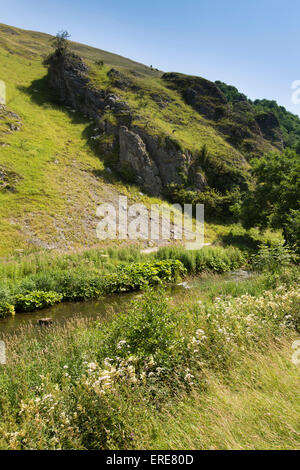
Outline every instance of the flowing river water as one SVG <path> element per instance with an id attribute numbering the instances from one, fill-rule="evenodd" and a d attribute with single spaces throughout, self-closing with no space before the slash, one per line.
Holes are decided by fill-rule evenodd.
<path id="1" fill-rule="evenodd" d="M 96 318 L 104 321 L 114 314 L 127 310 L 131 300 L 142 298 L 142 292 L 133 292 L 135 293 L 116 294 L 104 297 L 100 299 L 86 302 L 71 302 L 58 304 L 53 307 L 29 313 L 23 313 L 0 320 L 0 337 L 2 338 L 7 334 L 21 332 L 23 327 L 34 323 L 37 327 L 37 332 L 41 327 L 38 326 L 39 319 L 50 318 L 55 324 L 59 323 L 63 323 L 73 318 L 79 317 L 90 318 Z M 167 292 L 170 297 L 179 297 L 184 301 L 185 296 L 190 297 L 194 293 L 205 292 L 206 284 L 213 282 L 221 284 L 225 282 L 232 281 L 239 282 L 250 277 L 251 273 L 247 271 L 240 270 L 231 273 L 227 273 L 221 276 L 199 277 L 193 278 L 178 284 L 167 286 Z"/>

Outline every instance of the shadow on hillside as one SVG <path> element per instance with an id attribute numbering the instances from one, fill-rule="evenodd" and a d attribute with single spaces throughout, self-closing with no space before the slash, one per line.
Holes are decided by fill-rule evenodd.
<path id="1" fill-rule="evenodd" d="M 48 87 L 48 80 L 47 75 L 40 80 L 34 80 L 29 87 L 21 86 L 17 87 L 20 91 L 28 95 L 33 102 L 38 105 L 46 109 L 52 108 L 60 111 L 65 113 L 72 119 L 72 123 L 77 124 L 89 124 L 91 128 L 92 126 L 89 120 L 78 113 L 74 113 L 70 110 L 65 107 L 62 102 L 61 104 L 56 100 L 55 95 Z"/>
<path id="2" fill-rule="evenodd" d="M 102 170 L 96 169 L 91 171 L 94 176 L 102 179 L 106 183 L 121 183 L 132 186 L 132 183 L 124 180 L 117 172 L 112 170 L 113 165 L 110 165 L 110 159 L 105 157 L 101 157 L 99 146 L 96 140 L 91 138 L 96 135 L 95 125 L 96 127 L 95 121 L 91 121 L 78 112 L 72 112 L 72 110 L 67 108 L 63 103 L 58 103 L 54 92 L 49 88 L 47 74 L 44 77 L 38 80 L 34 80 L 29 87 L 22 86 L 18 86 L 18 90 L 29 96 L 32 102 L 45 109 L 54 109 L 67 114 L 73 124 L 85 124 L 86 126 L 82 133 L 82 136 L 88 147 L 95 155 L 98 158 L 104 163 L 106 169 Z"/>

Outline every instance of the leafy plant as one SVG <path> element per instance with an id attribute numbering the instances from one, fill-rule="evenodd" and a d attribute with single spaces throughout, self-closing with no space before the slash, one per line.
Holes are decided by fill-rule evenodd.
<path id="1" fill-rule="evenodd" d="M 56 303 L 59 303 L 62 299 L 62 295 L 55 292 L 34 291 L 29 294 L 25 295 L 20 294 L 15 297 L 15 308 L 17 312 L 28 312 L 41 309 L 52 306 Z"/>
<path id="2" fill-rule="evenodd" d="M 12 316 L 15 314 L 15 310 L 14 306 L 6 302 L 2 303 L 0 303 L 0 318 L 5 318 L 8 316 Z"/>
<path id="3" fill-rule="evenodd" d="M 70 34 L 66 31 L 61 31 L 56 34 L 56 36 L 51 41 L 52 47 L 54 48 L 56 56 L 63 56 L 67 54 L 69 45 L 68 44 L 68 39 L 70 38 Z"/>
<path id="4" fill-rule="evenodd" d="M 247 194 L 241 208 L 241 218 L 245 227 L 248 228 L 255 226 L 262 228 L 269 227 L 283 229 L 284 237 L 287 243 L 292 232 L 289 232 L 289 224 L 297 224 L 297 218 L 295 219 L 290 215 L 299 210 L 300 192 L 300 164 L 299 157 L 294 151 L 286 150 L 280 155 L 277 153 L 270 153 L 261 158 L 253 161 L 253 175 L 256 180 L 256 185 L 254 189 Z"/>
<path id="5" fill-rule="evenodd" d="M 279 244 L 276 244 L 272 246 L 262 245 L 259 250 L 257 254 L 252 256 L 252 265 L 256 270 L 261 271 L 269 271 L 273 273 L 279 270 L 283 267 L 288 265 L 292 261 L 293 257 L 292 254 L 288 248 Z"/>

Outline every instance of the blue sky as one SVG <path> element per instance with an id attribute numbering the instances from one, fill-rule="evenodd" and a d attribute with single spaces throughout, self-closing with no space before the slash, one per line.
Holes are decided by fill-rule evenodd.
<path id="1" fill-rule="evenodd" d="M 134 0 L 50 0 L 10 0 L 1 5 L 0 22 L 28 29 L 36 30 L 55 34 L 58 30 L 67 29 L 71 34 L 73 40 L 111 51 L 165 71 L 175 71 L 202 76 L 211 80 L 221 80 L 236 86 L 251 98 L 262 98 L 275 99 L 292 112 L 300 114 L 300 105 L 293 104 L 291 100 L 291 85 L 294 80 L 300 80 L 300 28 L 299 24 L 300 12 L 300 2 L 296 0 L 159 0 L 140 1 Z"/>

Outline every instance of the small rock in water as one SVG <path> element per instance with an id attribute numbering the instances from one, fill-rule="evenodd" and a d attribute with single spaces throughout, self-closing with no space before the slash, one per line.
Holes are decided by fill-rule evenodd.
<path id="1" fill-rule="evenodd" d="M 49 326 L 53 324 L 53 319 L 51 318 L 43 318 L 38 321 L 39 326 Z"/>

